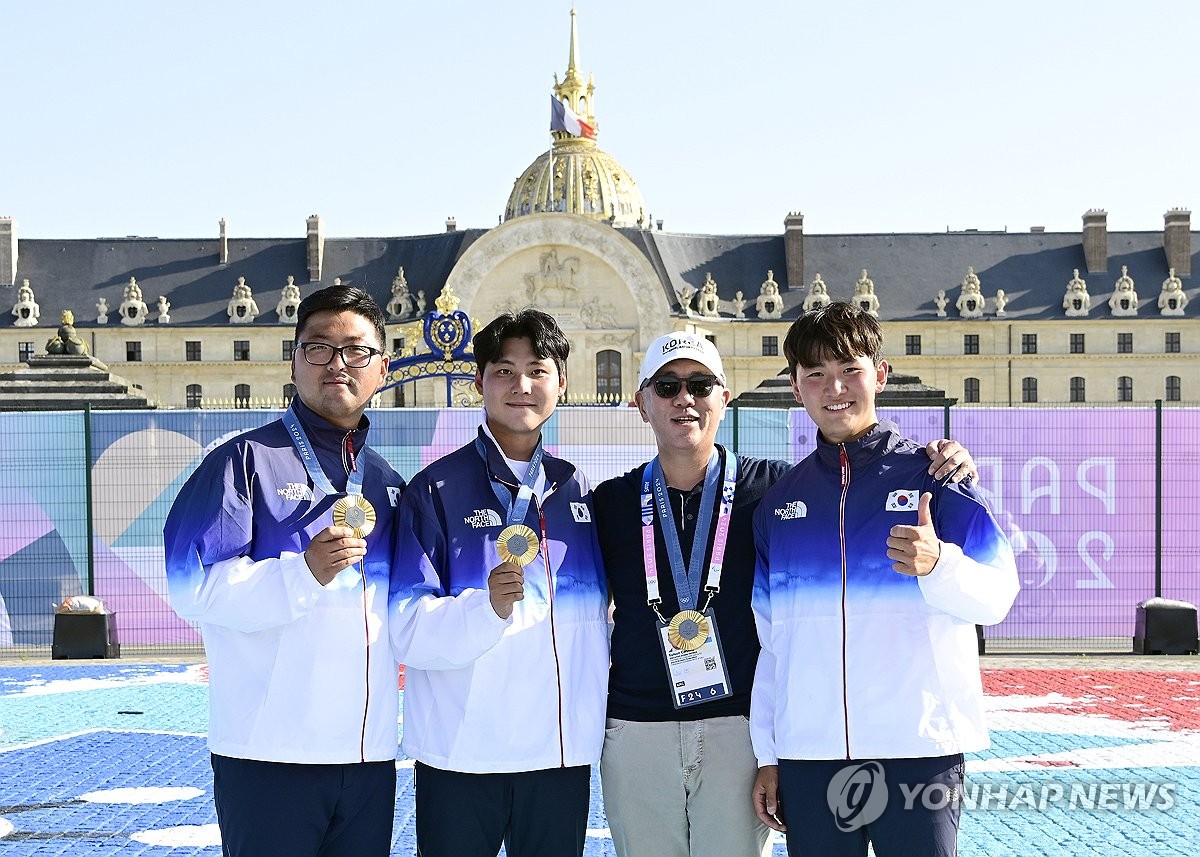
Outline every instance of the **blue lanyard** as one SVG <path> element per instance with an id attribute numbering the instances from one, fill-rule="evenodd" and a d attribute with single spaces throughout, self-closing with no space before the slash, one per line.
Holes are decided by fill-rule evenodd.
<path id="1" fill-rule="evenodd" d="M 665 482 L 657 456 L 644 468 L 642 484 L 643 549 L 646 568 L 649 601 L 656 605 L 660 600 L 657 582 L 657 566 L 653 538 L 653 518 L 657 509 L 678 598 L 680 610 L 695 610 L 701 585 L 701 575 L 712 518 L 713 501 L 718 483 L 719 457 L 715 448 L 706 467 L 700 514 L 694 535 L 690 559 L 685 573 L 679 534 L 670 509 Z M 714 590 L 719 590 L 727 530 L 737 472 L 737 457 L 726 452 L 718 535 L 709 569 L 708 587 Z"/>
<path id="2" fill-rule="evenodd" d="M 327 496 L 336 496 L 343 493 L 351 495 L 362 495 L 363 470 L 356 467 L 349 473 L 345 492 L 337 491 L 324 471 L 318 459 L 314 448 L 293 409 L 289 407 L 283 414 L 282 419 L 295 448 L 301 459 L 315 487 Z"/>
<path id="3" fill-rule="evenodd" d="M 540 473 L 543 454 L 542 443 L 539 439 L 515 498 L 511 497 L 508 488 L 498 480 L 491 477 L 489 469 L 489 481 L 493 491 L 502 508 L 506 510 L 506 525 L 524 522 L 528 507 L 533 495 L 533 488 Z M 477 436 L 475 442 L 476 448 L 487 467 L 488 458 L 486 446 L 481 438 Z"/>

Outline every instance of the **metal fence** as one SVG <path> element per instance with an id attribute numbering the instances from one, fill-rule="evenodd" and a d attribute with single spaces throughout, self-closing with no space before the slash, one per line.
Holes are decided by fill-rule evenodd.
<path id="1" fill-rule="evenodd" d="M 989 651 L 1130 651 L 1136 604 L 1156 594 L 1197 603 L 1200 591 L 1200 408 L 1153 405 L 1130 407 L 965 407 L 880 410 L 921 442 L 949 434 L 971 450 L 981 470 L 980 484 L 1017 549 L 1022 590 L 1006 622 L 988 630 Z M 0 658 L 48 655 L 52 637 L 52 604 L 79 593 L 98 595 L 114 611 L 123 652 L 199 653 L 197 629 L 174 616 L 167 601 L 161 537 L 163 521 L 180 487 L 207 451 L 228 438 L 277 418 L 278 410 L 2 413 L 0 424 Z M 543 431 L 549 450 L 576 463 L 596 483 L 627 470 L 654 455 L 653 436 L 630 407 L 561 407 Z M 473 409 L 385 409 L 372 411 L 372 445 L 406 477 L 472 438 L 481 413 Z M 804 411 L 739 408 L 730 410 L 717 439 L 740 454 L 797 461 L 812 450 L 815 431 Z"/>

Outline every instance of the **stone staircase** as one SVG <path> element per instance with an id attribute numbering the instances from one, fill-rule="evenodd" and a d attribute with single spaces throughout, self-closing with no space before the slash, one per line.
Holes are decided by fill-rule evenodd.
<path id="1" fill-rule="evenodd" d="M 80 410 L 87 404 L 97 410 L 149 409 L 155 407 L 131 382 L 110 372 L 106 364 L 88 355 L 42 355 L 30 357 L 26 365 L 12 372 L 0 372 L 0 411 L 37 411 Z"/>

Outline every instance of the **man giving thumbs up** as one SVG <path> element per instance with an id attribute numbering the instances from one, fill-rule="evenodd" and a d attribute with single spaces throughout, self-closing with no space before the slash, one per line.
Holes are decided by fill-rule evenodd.
<path id="1" fill-rule="evenodd" d="M 786 831 L 789 855 L 865 855 L 870 841 L 878 854 L 955 855 L 965 753 L 988 747 L 974 625 L 1001 622 L 1019 588 L 1011 548 L 985 502 L 970 482 L 943 484 L 928 474 L 922 447 L 876 416 L 875 398 L 887 382 L 881 330 L 873 316 L 839 301 L 799 317 L 783 344 L 794 394 L 820 430 L 816 450 L 779 479 L 764 495 L 754 519 L 756 566 L 752 602 L 761 645 L 751 698 L 751 735 L 760 770 L 751 796 L 758 816 L 767 826 Z"/>

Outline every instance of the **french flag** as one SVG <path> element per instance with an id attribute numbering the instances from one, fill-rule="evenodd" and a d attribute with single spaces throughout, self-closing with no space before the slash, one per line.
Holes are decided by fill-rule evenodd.
<path id="1" fill-rule="evenodd" d="M 562 131 L 577 137 L 581 137 L 589 139 L 595 139 L 596 133 L 595 128 L 580 118 L 568 107 L 552 95 L 551 100 L 551 131 Z"/>

